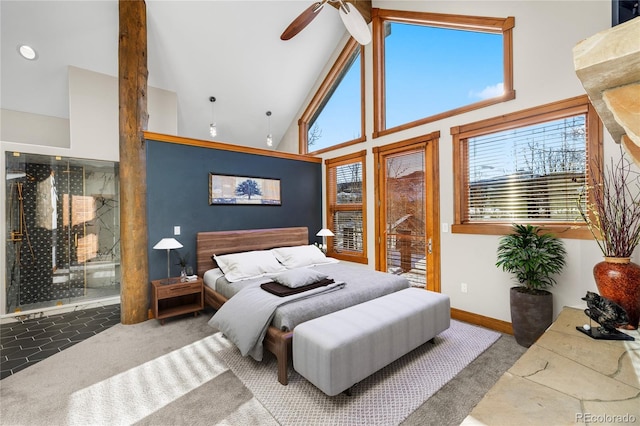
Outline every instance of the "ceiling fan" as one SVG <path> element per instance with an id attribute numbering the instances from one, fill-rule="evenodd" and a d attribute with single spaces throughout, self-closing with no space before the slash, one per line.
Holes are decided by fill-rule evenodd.
<path id="1" fill-rule="evenodd" d="M 319 13 L 327 2 L 328 3 L 338 9 L 341 18 L 347 30 L 356 41 L 362 45 L 365 45 L 371 42 L 371 33 L 366 22 L 371 22 L 371 1 L 362 1 L 354 0 L 350 1 L 336 0 L 322 0 L 314 3 L 306 9 L 297 17 L 293 20 L 289 26 L 285 29 L 280 38 L 283 40 L 289 40 L 305 28 Z"/>

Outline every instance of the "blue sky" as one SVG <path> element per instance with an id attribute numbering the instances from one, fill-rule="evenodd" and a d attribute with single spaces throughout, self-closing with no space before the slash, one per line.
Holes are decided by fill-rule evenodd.
<path id="1" fill-rule="evenodd" d="M 322 131 L 322 136 L 320 140 L 308 150 L 310 151 L 323 148 L 338 143 L 354 139 L 360 137 L 360 73 L 361 59 L 359 55 L 358 58 L 352 65 L 349 71 L 348 71 L 316 121 L 316 123 Z"/>
<path id="2" fill-rule="evenodd" d="M 396 23 L 392 23 L 391 32 L 385 41 L 386 63 L 386 110 L 387 128 L 396 126 L 458 107 L 503 94 L 503 62 L 502 35 Z M 360 136 L 360 61 L 357 60 L 346 75 L 323 110 L 316 123 L 322 130 L 322 138 L 309 150 L 314 150 L 356 138 Z M 368 99 L 372 94 L 366 93 Z"/>

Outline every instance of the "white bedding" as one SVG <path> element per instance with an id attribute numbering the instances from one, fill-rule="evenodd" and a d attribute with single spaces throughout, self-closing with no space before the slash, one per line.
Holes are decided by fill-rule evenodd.
<path id="1" fill-rule="evenodd" d="M 219 291 L 216 287 L 216 283 L 218 279 L 224 277 L 224 274 L 221 269 L 217 268 L 208 270 L 204 273 L 203 278 L 204 284 L 214 290 Z"/>
<path id="2" fill-rule="evenodd" d="M 411 287 L 408 280 L 402 276 L 371 270 L 366 267 L 345 262 L 340 262 L 314 266 L 313 269 L 323 273 L 336 282 L 345 282 L 345 288 L 339 292 L 318 295 L 311 300 L 302 300 L 278 307 L 273 317 L 272 326 L 285 331 L 292 330 L 296 325 L 308 320 L 403 289 Z M 272 279 L 266 276 L 261 278 L 229 283 L 220 272 L 213 269 L 204 274 L 205 284 L 229 300 L 244 288 L 251 287 L 259 287 L 263 283 L 267 282 Z"/>

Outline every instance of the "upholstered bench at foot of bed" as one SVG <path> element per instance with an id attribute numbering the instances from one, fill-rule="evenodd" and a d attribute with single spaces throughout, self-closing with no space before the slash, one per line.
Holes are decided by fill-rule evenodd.
<path id="1" fill-rule="evenodd" d="M 450 301 L 448 296 L 418 288 L 409 288 L 305 322 L 294 328 L 293 335 L 293 366 L 296 371 L 328 395 L 337 395 L 397 359 L 430 340 L 450 326 Z"/>

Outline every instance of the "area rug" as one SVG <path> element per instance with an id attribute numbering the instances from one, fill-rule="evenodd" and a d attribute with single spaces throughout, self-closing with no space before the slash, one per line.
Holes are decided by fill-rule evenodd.
<path id="1" fill-rule="evenodd" d="M 283 386 L 276 379 L 276 358 L 266 352 L 264 362 L 256 362 L 248 357 L 242 357 L 236 346 L 230 346 L 216 353 L 281 425 L 298 425 L 303 418 L 306 425 L 397 425 L 499 338 L 500 334 L 489 330 L 452 320 L 450 328 L 436 337 L 434 344 L 428 343 L 418 348 L 359 383 L 352 388 L 352 395 L 341 394 L 333 397 L 328 396 L 291 369 L 289 373 L 289 385 Z M 224 341 L 224 336 L 219 333 L 215 337 Z"/>

